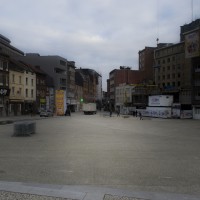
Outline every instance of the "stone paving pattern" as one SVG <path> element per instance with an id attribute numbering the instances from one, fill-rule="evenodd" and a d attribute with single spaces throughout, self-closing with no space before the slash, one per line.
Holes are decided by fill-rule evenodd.
<path id="1" fill-rule="evenodd" d="M 78 185 L 101 186 L 109 188 L 124 189 L 134 191 L 138 191 L 195 195 L 200 195 L 200 127 L 200 120 L 158 119 L 147 119 L 141 120 L 133 117 L 125 118 L 116 116 L 111 117 L 98 114 L 92 116 L 79 113 L 72 113 L 72 117 L 61 117 L 45 118 L 40 120 L 36 120 L 36 133 L 30 137 L 11 137 L 13 133 L 13 124 L 0 125 L 0 180 L 4 181 L 34 183 L 62 185 Z"/>
<path id="2" fill-rule="evenodd" d="M 120 197 L 120 196 L 105 194 L 107 195 L 105 195 L 103 200 L 148 200 L 146 199 L 137 198 L 131 197 L 124 197 L 126 196 Z"/>
<path id="3" fill-rule="evenodd" d="M 73 199 L 63 198 L 57 197 L 53 197 L 41 195 L 30 194 L 24 193 L 13 192 L 5 191 L 0 191 L 0 200 L 71 200 Z"/>

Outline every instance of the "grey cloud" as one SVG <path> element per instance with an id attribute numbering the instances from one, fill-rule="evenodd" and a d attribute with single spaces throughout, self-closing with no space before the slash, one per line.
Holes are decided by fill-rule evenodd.
<path id="1" fill-rule="evenodd" d="M 1 5 L 0 22 L 0 33 L 8 37 L 16 47 L 26 52 L 37 52 L 43 55 L 59 55 L 76 62 L 77 67 L 90 67 L 95 69 L 102 73 L 104 82 L 104 90 L 105 88 L 105 82 L 108 77 L 108 73 L 115 68 L 117 68 L 121 65 L 131 66 L 136 70 L 138 67 L 138 51 L 142 49 L 146 46 L 156 46 L 156 37 L 160 37 L 160 42 L 179 42 L 179 36 L 180 26 L 191 21 L 190 1 L 186 0 L 97 0 L 39 0 L 18 0 L 17 2 L 14 0 L 0 0 Z M 194 18 L 200 17 L 199 9 L 200 7 L 200 0 L 194 0 Z"/>

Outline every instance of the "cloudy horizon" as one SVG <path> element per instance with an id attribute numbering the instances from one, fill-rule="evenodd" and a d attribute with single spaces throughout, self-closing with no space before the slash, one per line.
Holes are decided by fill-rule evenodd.
<path id="1" fill-rule="evenodd" d="M 178 43 L 180 39 L 180 26 L 190 23 L 193 20 L 200 18 L 200 0 L 116 0 L 39 0 L 20 0 L 16 1 L 12 0 L 0 0 L 1 5 L 0 22 L 0 33 L 11 40 L 11 45 L 26 53 L 38 53 L 41 55 L 57 55 L 65 58 L 70 61 L 75 61 L 77 68 L 90 68 L 95 70 L 103 76 L 103 89 L 106 90 L 106 80 L 109 76 L 109 72 L 121 66 L 128 66 L 134 69 L 138 69 L 138 52 L 148 46 L 156 46 L 156 39 L 159 38 L 159 43 Z"/>

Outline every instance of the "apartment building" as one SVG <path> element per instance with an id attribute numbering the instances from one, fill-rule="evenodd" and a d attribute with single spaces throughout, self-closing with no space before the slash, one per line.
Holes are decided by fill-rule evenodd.
<path id="1" fill-rule="evenodd" d="M 9 68 L 8 70 L 9 57 L 6 55 L 2 53 L 0 53 L 0 116 L 7 116 L 8 114 L 9 95 L 10 92 L 9 87 Z"/>
<path id="2" fill-rule="evenodd" d="M 12 59 L 10 59 L 9 62 L 9 86 L 10 90 L 9 105 L 9 115 L 18 115 L 31 113 L 35 111 L 36 109 L 36 75 L 34 71 L 22 63 L 19 62 Z"/>
<path id="3" fill-rule="evenodd" d="M 161 48 L 157 48 L 155 51 L 155 66 L 154 70 L 155 76 L 155 80 L 156 86 L 157 84 L 160 89 L 162 94 L 174 95 L 174 102 L 176 103 L 180 103 L 180 91 L 187 91 L 187 94 L 188 98 L 183 99 L 182 97 L 182 103 L 186 103 L 191 104 L 191 102 L 187 102 L 186 99 L 190 100 L 191 92 L 191 73 L 190 66 L 186 64 L 185 59 L 185 55 L 184 42 L 182 42 L 177 44 L 173 44 L 165 45 L 167 46 Z"/>

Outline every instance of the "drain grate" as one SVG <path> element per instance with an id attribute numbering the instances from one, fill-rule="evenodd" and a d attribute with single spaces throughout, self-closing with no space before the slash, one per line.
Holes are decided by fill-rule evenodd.
<path id="1" fill-rule="evenodd" d="M 131 197 L 120 196 L 107 194 L 105 195 L 103 200 L 146 200 L 148 199 L 143 199 L 139 198 Z"/>

